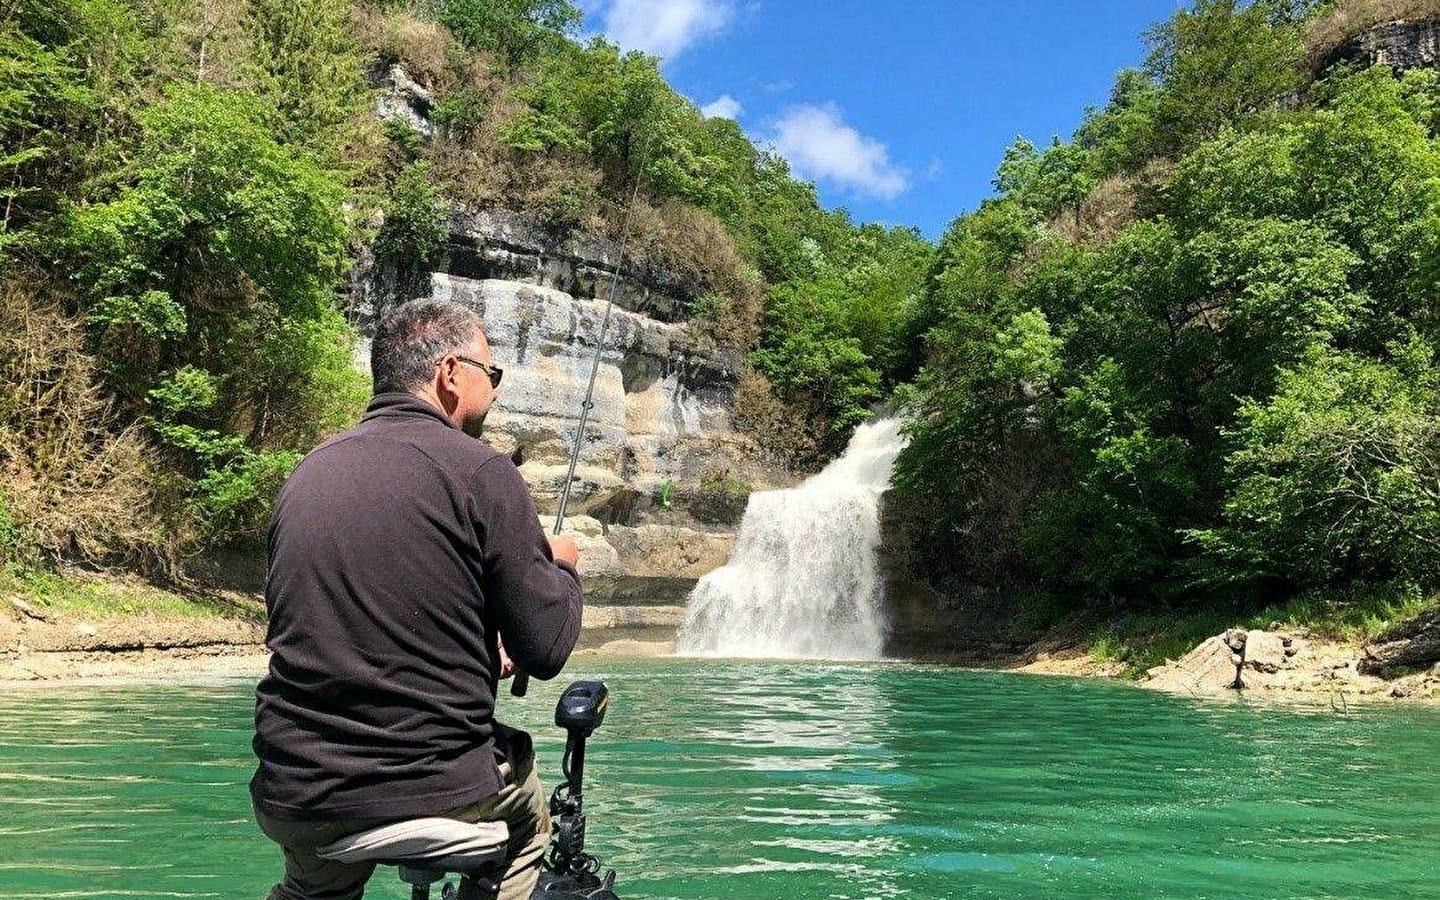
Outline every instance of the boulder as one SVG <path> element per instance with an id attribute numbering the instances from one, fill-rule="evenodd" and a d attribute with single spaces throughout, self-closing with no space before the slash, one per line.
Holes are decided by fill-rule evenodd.
<path id="1" fill-rule="evenodd" d="M 1303 644 L 1298 638 L 1258 629 L 1248 631 L 1236 628 L 1207 639 L 1179 660 L 1155 667 L 1147 672 L 1146 686 L 1172 691 L 1207 692 L 1236 687 L 1237 669 L 1240 669 L 1240 687 L 1278 687 L 1293 682 L 1302 661 L 1296 659 L 1303 651 Z"/>
<path id="2" fill-rule="evenodd" d="M 1179 660 L 1173 663 L 1153 668 L 1147 672 L 1146 686 L 1168 691 L 1189 692 L 1213 692 L 1231 688 L 1235 683 L 1236 667 L 1233 658 L 1237 653 L 1232 648 L 1228 633 L 1207 639 Z"/>
<path id="3" fill-rule="evenodd" d="M 1287 663 L 1289 656 L 1281 636 L 1272 632 L 1259 630 L 1252 630 L 1246 633 L 1245 648 L 1245 668 L 1268 674 L 1276 673 Z"/>
<path id="4" fill-rule="evenodd" d="M 587 517 L 566 517 L 562 534 L 575 540 L 580 556 L 579 570 L 582 576 L 582 583 L 587 579 L 625 575 L 625 570 L 615 549 L 606 541 L 601 524 L 597 520 Z M 540 522 L 542 529 L 547 535 L 553 532 L 554 519 L 541 515 Z"/>
<path id="5" fill-rule="evenodd" d="M 1425 668 L 1440 662 L 1440 608 L 1433 608 L 1392 628 L 1380 636 L 1376 643 L 1366 648 L 1365 655 L 1356 668 L 1362 673 L 1382 677 L 1394 677 L 1412 669 Z"/>

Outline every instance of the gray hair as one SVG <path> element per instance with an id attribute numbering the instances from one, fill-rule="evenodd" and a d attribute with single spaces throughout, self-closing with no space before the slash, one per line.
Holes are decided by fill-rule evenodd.
<path id="1" fill-rule="evenodd" d="M 474 310 L 458 303 L 444 300 L 422 299 L 404 303 L 385 312 L 376 326 L 371 349 L 371 367 L 375 393 L 410 392 L 422 386 L 432 377 L 436 362 L 448 355 L 461 352 L 475 340 L 476 332 L 482 329 L 482 320 Z"/>

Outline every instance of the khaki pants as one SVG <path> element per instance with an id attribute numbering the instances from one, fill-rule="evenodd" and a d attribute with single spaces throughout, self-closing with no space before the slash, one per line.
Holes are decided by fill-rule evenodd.
<path id="1" fill-rule="evenodd" d="M 498 900 L 527 900 L 535 889 L 551 829 L 548 806 L 536 775 L 532 745 L 528 734 L 501 726 L 508 738 L 507 761 L 499 766 L 503 787 L 499 793 L 470 805 L 432 813 L 437 817 L 469 822 L 506 821 L 510 836 L 505 869 Z M 338 819 L 318 821 L 295 821 L 276 819 L 255 810 L 260 829 L 284 849 L 285 879 L 271 890 L 268 900 L 357 900 L 363 896 L 364 887 L 376 867 L 374 863 L 346 864 L 319 858 L 313 851 L 342 837 L 392 821 L 385 819 Z"/>

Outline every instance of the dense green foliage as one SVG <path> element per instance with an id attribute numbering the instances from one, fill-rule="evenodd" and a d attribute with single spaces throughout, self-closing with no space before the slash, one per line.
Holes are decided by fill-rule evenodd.
<path id="1" fill-rule="evenodd" d="M 8 197 L 0 275 L 25 291 L 6 290 L 6 315 L 29 321 L 58 299 L 66 314 L 83 324 L 95 387 L 107 400 L 108 427 L 85 431 L 84 442 L 54 441 L 49 450 L 65 454 L 57 467 L 42 436 L 27 433 L 19 409 L 4 418 L 7 476 L 25 485 L 134 441 L 140 428 L 158 454 L 146 460 L 151 498 L 126 493 L 122 502 L 150 504 L 161 517 L 138 538 L 94 541 L 85 558 L 173 560 L 183 550 L 258 534 L 275 489 L 303 450 L 351 418 L 363 393 L 349 362 L 352 333 L 334 305 L 334 289 L 347 267 L 356 230 L 343 211 L 366 164 L 352 151 L 368 130 L 359 49 L 348 36 L 349 4 L 328 1 L 301 5 L 260 0 L 239 6 L 68 0 L 61 3 L 21 3 L 0 32 L 10 66 L 0 89 Z M 26 355 L 52 351 L 59 332 L 36 330 L 29 346 L 11 345 L 6 372 L 22 379 Z M 38 492 L 21 527 L 43 534 L 66 501 Z M 70 539 L 41 542 L 41 549 L 64 556 L 85 543 L 82 533 L 106 530 L 94 522 L 73 524 Z M 73 518 L 124 518 L 124 512 L 98 503 Z"/>
<path id="2" fill-rule="evenodd" d="M 414 279 L 442 258 L 450 201 L 517 208 L 561 231 L 579 228 L 614 233 L 634 182 L 642 183 L 634 244 L 641 265 L 668 269 L 695 286 L 695 335 L 754 355 L 752 426 L 785 461 L 812 465 L 834 450 L 882 393 L 919 364 L 910 324 L 931 248 L 911 229 L 856 228 L 844 213 L 823 211 L 812 186 L 793 180 L 784 161 L 756 149 L 732 120 L 709 119 L 667 84 L 655 59 L 599 41 L 576 43 L 579 10 L 564 0 L 448 0 L 436 3 L 258 0 L 17 0 L 0 21 L 0 320 L 6 329 L 0 353 L 0 453 L 8 489 L 0 510 L 0 549 L 31 562 L 60 558 L 173 569 L 189 551 L 259 537 L 274 491 L 303 451 L 353 419 L 365 391 L 349 360 L 354 337 L 337 305 L 337 289 L 362 244 L 372 239 L 375 259 Z M 375 91 L 364 78 L 401 61 L 435 96 L 433 137 L 373 116 Z"/>
<path id="3" fill-rule="evenodd" d="M 953 561 L 950 575 L 990 585 L 1033 588 L 1080 603 L 1274 600 L 1297 591 L 1362 581 L 1440 582 L 1440 382 L 1435 375 L 1440 333 L 1440 153 L 1434 119 L 1435 73 L 1333 70 L 1316 83 L 1295 67 L 1306 10 L 1276 3 L 1204 0 L 1153 33 L 1155 50 L 1146 74 L 1121 73 L 1108 108 L 1092 111 L 1073 141 L 1040 152 L 1025 142 L 1008 151 L 997 177 L 998 196 L 956 223 L 943 239 L 922 307 L 929 329 L 929 359 L 914 392 L 914 440 L 900 461 L 898 481 L 937 522 L 934 557 Z M 1103 184 L 1126 201 L 1101 210 L 1093 202 Z M 1106 229 L 1086 219 L 1111 215 Z"/>
<path id="4" fill-rule="evenodd" d="M 418 274 L 444 254 L 449 203 L 517 208 L 560 233 L 580 229 L 616 236 L 635 183 L 635 265 L 692 284 L 692 336 L 737 350 L 748 360 L 736 416 L 786 462 L 811 466 L 839 448 L 852 427 L 897 393 L 916 415 L 897 481 L 934 527 L 931 555 L 945 575 L 1003 590 L 1031 590 L 1073 604 L 1267 600 L 1385 580 L 1431 585 L 1440 579 L 1440 301 L 1440 75 L 1313 68 L 1348 23 L 1386 20 L 1382 0 L 1200 0 L 1151 32 L 1152 52 L 1066 142 L 1017 142 L 1000 160 L 995 197 L 956 221 L 936 247 L 911 229 L 856 225 L 727 119 L 709 119 L 667 84 L 656 59 L 597 40 L 577 42 L 578 8 L 564 0 L 375 1 L 17 0 L 0 24 L 0 281 L 0 553 L 172 567 L 181 553 L 257 536 L 275 488 L 304 450 L 351 420 L 364 396 L 335 289 L 365 241 L 382 263 Z M 434 136 L 375 121 L 365 77 L 398 62 L 434 96 Z"/>
<path id="5" fill-rule="evenodd" d="M 524 209 L 560 230 L 578 227 L 616 234 L 636 180 L 641 185 L 637 248 L 654 264 L 683 274 L 702 287 L 691 309 L 701 332 L 751 355 L 751 362 L 787 402 L 788 414 L 762 427 L 771 446 L 794 463 L 811 465 L 840 447 L 850 430 L 893 385 L 911 376 L 919 365 L 917 303 L 933 249 L 914 229 L 855 226 L 845 213 L 822 210 L 813 186 L 793 179 L 785 160 L 755 147 L 733 120 L 707 117 L 666 83 L 657 59 L 596 39 L 582 45 L 564 37 L 579 17 L 574 7 L 554 0 L 459 1 L 440 4 L 434 16 L 459 42 L 436 30 L 423 6 L 372 12 L 367 30 L 379 56 L 400 61 L 434 93 L 441 133 L 417 149 L 451 197 Z M 412 187 L 409 211 L 429 203 Z M 401 232 L 421 220 L 405 210 Z M 406 251 L 429 245 L 406 237 Z"/>

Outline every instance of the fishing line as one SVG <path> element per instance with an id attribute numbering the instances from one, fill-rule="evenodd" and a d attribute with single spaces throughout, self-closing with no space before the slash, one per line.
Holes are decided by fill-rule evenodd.
<path id="1" fill-rule="evenodd" d="M 585 397 L 581 407 L 581 413 L 553 531 L 556 536 L 562 533 L 563 521 L 567 507 L 590 412 L 594 405 L 593 398 L 595 385 L 618 289 L 618 284 L 625 260 L 633 214 L 648 158 L 652 132 L 646 139 L 628 207 L 623 221 L 619 257 L 612 276 L 605 310 L 597 340 Z"/>
<path id="2" fill-rule="evenodd" d="M 552 534 L 558 536 L 562 533 L 563 523 L 582 446 L 590 412 L 594 405 L 593 394 L 610 321 L 615 304 L 620 276 L 624 265 L 634 212 L 643 178 L 645 166 L 648 161 L 653 130 L 646 138 L 629 203 L 623 219 L 619 256 L 613 271 L 605 309 L 598 337 L 578 425 Z M 511 696 L 523 697 L 528 689 L 529 675 L 517 668 L 511 686 Z"/>

